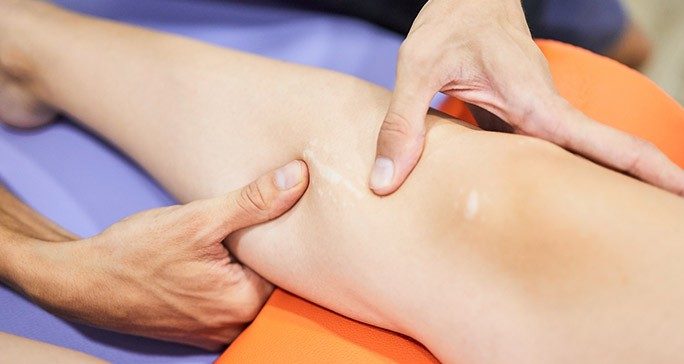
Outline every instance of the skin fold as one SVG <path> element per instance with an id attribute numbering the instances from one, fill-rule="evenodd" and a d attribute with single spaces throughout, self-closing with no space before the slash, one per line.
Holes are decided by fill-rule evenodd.
<path id="1" fill-rule="evenodd" d="M 182 201 L 216 196 L 240 187 L 264 172 L 297 158 L 307 162 L 311 184 L 299 203 L 281 218 L 231 235 L 227 244 L 238 259 L 275 284 L 347 316 L 409 335 L 424 343 L 441 361 L 467 363 L 550 362 L 681 362 L 684 358 L 677 345 L 682 339 L 684 292 L 681 259 L 684 253 L 683 199 L 584 160 L 548 143 L 526 137 L 473 130 L 435 111 L 428 116 L 425 151 L 420 162 L 399 191 L 385 198 L 374 195 L 367 186 L 379 129 L 390 102 L 390 92 L 360 80 L 332 72 L 283 63 L 170 36 L 45 8 L 39 22 L 30 15 L 15 16 L 11 23 L 0 24 L 0 34 L 7 34 L 0 57 L 17 80 L 43 103 L 71 115 L 124 150 Z"/>

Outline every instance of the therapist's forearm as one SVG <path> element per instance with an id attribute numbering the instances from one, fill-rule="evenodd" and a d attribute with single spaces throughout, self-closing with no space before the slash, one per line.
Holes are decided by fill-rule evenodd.
<path id="1" fill-rule="evenodd" d="M 52 222 L 33 210 L 18 199 L 0 183 L 0 229 L 5 240 L 12 236 L 23 236 L 33 238 L 40 240 L 56 242 L 73 240 L 77 237 Z"/>
<path id="2" fill-rule="evenodd" d="M 42 269 L 38 262 L 32 260 L 27 254 L 41 244 L 49 245 L 49 242 L 60 242 L 73 240 L 74 236 L 54 224 L 37 213 L 21 202 L 0 184 L 0 280 L 9 285 L 17 286 L 22 274 L 29 270 Z M 20 268 L 23 264 L 24 268 Z"/>
<path id="3" fill-rule="evenodd" d="M 105 267 L 103 256 L 94 256 L 92 247 L 79 243 L 76 236 L 56 225 L 26 205 L 0 185 L 0 281 L 21 293 L 44 308 L 67 319 L 88 323 L 92 321 L 89 308 L 96 305 L 92 289 L 106 290 L 109 280 L 101 278 L 98 269 L 84 269 L 86 263 L 93 261 L 97 263 L 94 268 Z"/>
<path id="4" fill-rule="evenodd" d="M 74 236 L 53 224 L 14 197 L 0 186 L 0 281 L 29 297 L 46 308 L 59 313 L 66 300 L 79 299 L 78 289 L 83 281 L 77 279 L 73 273 L 82 257 L 78 254 L 67 251 Z M 81 301 L 87 299 L 87 295 L 82 295 Z"/>
<path id="5" fill-rule="evenodd" d="M 98 279 L 99 275 L 97 271 L 84 271 L 82 262 L 93 259 L 75 250 L 74 242 L 55 242 L 34 238 L 8 228 L 6 225 L 1 225 L 0 233 L 0 281 L 23 295 L 43 308 L 65 319 L 89 324 L 92 320 L 88 308 L 94 305 L 95 296 L 92 292 L 106 290 L 105 284 L 108 280 Z"/>

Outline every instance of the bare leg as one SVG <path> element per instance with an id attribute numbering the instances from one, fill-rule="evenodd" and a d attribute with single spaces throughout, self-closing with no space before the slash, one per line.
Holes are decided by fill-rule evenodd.
<path id="1" fill-rule="evenodd" d="M 103 363 L 105 362 L 87 355 L 55 346 L 27 339 L 6 334 L 0 332 L 0 349 L 2 361 L 9 363 L 70 363 Z"/>
<path id="2" fill-rule="evenodd" d="M 36 22 L 29 16 L 0 21 L 13 38 L 0 43 L 0 55 L 24 66 L 10 71 L 46 103 L 71 114 L 124 149 L 181 199 L 186 200 L 227 192 L 267 169 L 294 158 L 305 158 L 311 170 L 310 190 L 297 207 L 283 218 L 231 237 L 231 247 L 244 262 L 278 285 L 349 316 L 413 336 L 446 361 L 476 362 L 679 361 L 682 355 L 673 349 L 682 336 L 684 293 L 675 279 L 683 274 L 679 261 L 684 252 L 684 228 L 679 222 L 684 209 L 683 200 L 577 158 L 543 142 L 520 137 L 468 130 L 438 115 L 431 115 L 427 148 L 418 168 L 399 192 L 382 200 L 369 192 L 365 184 L 374 149 L 374 138 L 390 97 L 387 91 L 339 74 L 281 63 L 176 38 L 52 10 L 51 15 Z M 624 345 L 632 339 L 641 345 Z"/>

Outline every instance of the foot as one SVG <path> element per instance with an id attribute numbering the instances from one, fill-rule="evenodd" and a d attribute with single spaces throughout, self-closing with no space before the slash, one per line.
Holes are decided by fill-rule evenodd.
<path id="1" fill-rule="evenodd" d="M 55 110 L 42 101 L 30 90 L 28 78 L 22 73 L 22 58 L 17 49 L 7 49 L 12 48 L 5 36 L 12 34 L 12 26 L 4 19 L 0 19 L 0 123 L 2 123 L 21 128 L 32 128 L 44 125 L 53 120 L 57 114 Z M 17 19 L 22 15 L 34 12 L 36 1 L 0 0 L 0 17 L 4 18 L 8 16 Z"/>

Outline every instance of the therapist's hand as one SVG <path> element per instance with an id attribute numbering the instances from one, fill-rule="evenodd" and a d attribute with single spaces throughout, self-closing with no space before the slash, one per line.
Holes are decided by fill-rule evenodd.
<path id="1" fill-rule="evenodd" d="M 212 350 L 218 350 L 233 340 L 257 314 L 273 290 L 273 286 L 253 271 L 235 260 L 224 246 L 223 241 L 234 231 L 273 219 L 290 209 L 302 196 L 308 185 L 307 164 L 297 160 L 277 171 L 265 175 L 242 189 L 220 197 L 142 212 L 117 223 L 93 238 L 71 242 L 46 244 L 24 253 L 24 267 L 15 268 L 14 285 L 47 308 L 69 319 L 117 331 L 188 344 Z M 35 273 L 25 273 L 37 269 Z"/>
<path id="2" fill-rule="evenodd" d="M 684 172 L 652 146 L 641 140 L 598 123 L 582 114 L 560 97 L 553 84 L 547 62 L 531 37 L 519 0 L 431 0 L 425 6 L 416 19 L 399 52 L 396 86 L 388 111 L 378 136 L 376 161 L 370 175 L 370 187 L 377 195 L 387 195 L 398 189 L 418 162 L 425 143 L 425 116 L 431 100 L 438 91 L 456 97 L 474 106 L 477 120 L 484 129 L 514 132 L 546 139 L 606 166 L 632 175 L 656 186 L 684 195 Z"/>

